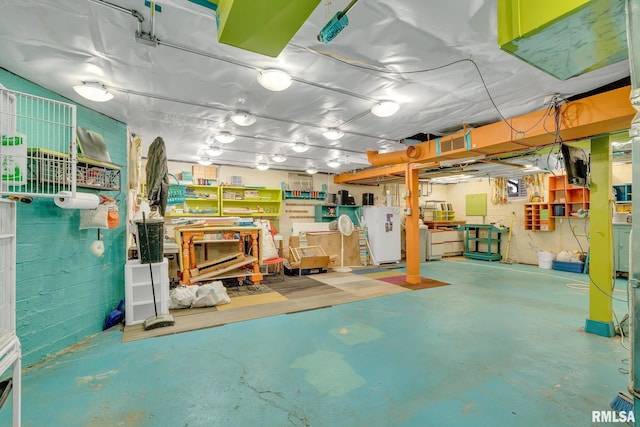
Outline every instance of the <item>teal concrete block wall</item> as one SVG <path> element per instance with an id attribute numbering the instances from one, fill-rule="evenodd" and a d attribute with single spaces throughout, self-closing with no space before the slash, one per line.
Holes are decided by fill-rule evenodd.
<path id="1" fill-rule="evenodd" d="M 116 307 L 120 299 L 124 297 L 124 274 L 126 239 L 126 202 L 127 128 L 125 124 L 79 105 L 77 109 L 77 125 L 101 133 L 108 147 L 112 162 L 122 166 L 122 193 L 78 188 L 78 191 L 102 194 L 118 199 L 121 220 L 120 226 L 112 230 L 101 230 L 101 238 L 106 246 L 103 258 L 95 257 L 89 250 L 90 244 L 97 239 L 97 229 L 79 230 L 80 214 L 79 210 L 67 210 L 58 208 L 51 198 L 35 198 L 31 204 L 18 203 L 17 228 L 16 312 L 18 336 L 22 343 L 23 355 L 23 366 L 29 366 L 63 350 L 102 330 L 105 316 Z M 44 88 L 0 68 L 0 84 L 9 89 L 63 102 L 72 102 Z"/>

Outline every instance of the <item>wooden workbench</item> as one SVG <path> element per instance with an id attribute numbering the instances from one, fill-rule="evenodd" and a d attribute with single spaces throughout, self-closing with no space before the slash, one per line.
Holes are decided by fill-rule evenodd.
<path id="1" fill-rule="evenodd" d="M 251 238 L 252 245 L 250 255 L 254 258 L 252 272 L 239 274 L 232 272 L 222 277 L 215 276 L 215 279 L 234 277 L 247 277 L 255 284 L 259 284 L 263 277 L 260 271 L 260 254 L 259 245 L 260 227 L 225 226 L 209 227 L 176 227 L 174 230 L 176 242 L 178 246 L 178 262 L 179 268 L 182 273 L 181 284 L 192 284 L 190 270 L 197 267 L 195 244 L 204 244 L 204 259 L 208 259 L 209 245 L 222 246 L 221 251 L 226 252 L 244 251 L 245 238 Z"/>
<path id="2" fill-rule="evenodd" d="M 466 223 L 466 220 L 445 220 L 439 221 L 429 220 L 425 220 L 422 222 L 430 228 L 428 229 L 451 228 L 455 228 Z"/>

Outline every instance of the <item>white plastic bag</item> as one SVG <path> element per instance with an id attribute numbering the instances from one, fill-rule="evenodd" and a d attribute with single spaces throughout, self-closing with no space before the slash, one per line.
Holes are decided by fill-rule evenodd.
<path id="1" fill-rule="evenodd" d="M 256 220 L 257 226 L 261 227 L 261 232 L 260 236 L 261 242 L 260 252 L 261 250 L 262 259 L 266 260 L 271 259 L 278 258 L 279 256 L 272 234 L 271 235 L 270 222 L 267 220 Z"/>
<path id="2" fill-rule="evenodd" d="M 221 281 L 214 281 L 200 286 L 199 293 L 207 293 L 210 295 L 211 301 L 213 301 L 212 305 L 218 305 L 227 304 L 231 301 L 226 289 Z"/>
<path id="3" fill-rule="evenodd" d="M 191 306 L 192 308 L 205 307 L 209 307 L 214 306 L 216 302 L 214 298 L 213 292 L 205 286 L 198 286 L 198 288 L 195 299 Z"/>
<path id="4" fill-rule="evenodd" d="M 196 298 L 196 294 L 198 290 L 198 286 L 178 286 L 170 291 L 170 302 L 169 309 L 177 309 L 188 308 L 192 306 L 192 304 Z"/>
<path id="5" fill-rule="evenodd" d="M 86 229 L 95 228 L 108 229 L 108 214 L 109 210 L 108 206 L 104 205 L 100 205 L 95 209 L 80 209 L 80 222 L 79 229 L 82 230 Z"/>

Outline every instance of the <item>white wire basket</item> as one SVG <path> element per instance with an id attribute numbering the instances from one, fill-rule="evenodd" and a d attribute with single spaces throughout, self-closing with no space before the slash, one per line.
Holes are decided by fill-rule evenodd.
<path id="1" fill-rule="evenodd" d="M 60 191 L 70 191 L 75 194 L 77 181 L 76 112 L 75 105 L 9 90 L 0 85 L 0 194 L 18 194 L 53 197 Z"/>

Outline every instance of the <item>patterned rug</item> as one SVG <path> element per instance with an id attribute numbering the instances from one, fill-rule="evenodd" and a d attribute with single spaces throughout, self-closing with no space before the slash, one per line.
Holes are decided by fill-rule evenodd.
<path id="1" fill-rule="evenodd" d="M 426 289 L 450 285 L 447 283 L 441 282 L 434 279 L 421 277 L 421 283 L 413 284 L 406 282 L 406 272 L 382 267 L 375 268 L 370 268 L 353 271 L 353 273 L 374 279 L 382 281 L 407 288 L 407 289 L 416 290 Z"/>
<path id="2" fill-rule="evenodd" d="M 352 271 L 358 276 L 339 274 L 300 276 L 287 276 L 284 281 L 268 280 L 257 285 L 225 286 L 232 303 L 213 307 L 170 310 L 175 320 L 174 326 L 144 331 L 142 324 L 124 326 L 122 342 L 128 342 L 158 336 L 195 330 L 280 314 L 286 314 L 315 309 L 398 293 L 447 285 L 448 284 L 423 277 L 420 284 L 406 284 L 406 275 L 402 271 L 386 268 L 371 268 Z"/>

